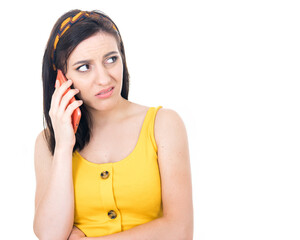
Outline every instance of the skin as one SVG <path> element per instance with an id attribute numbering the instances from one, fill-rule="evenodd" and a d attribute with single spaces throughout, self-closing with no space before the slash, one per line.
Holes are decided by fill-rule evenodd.
<path id="1" fill-rule="evenodd" d="M 114 162 L 124 158 L 132 151 L 135 145 L 139 134 L 139 130 L 136 126 L 141 124 L 148 108 L 131 102 L 125 99 L 121 96 L 123 72 L 123 67 L 121 55 L 119 52 L 117 42 L 113 36 L 106 33 L 99 32 L 79 44 L 70 55 L 67 61 L 67 70 L 66 77 L 72 80 L 75 89 L 79 89 L 78 95 L 83 101 L 85 105 L 91 114 L 93 124 L 91 140 L 80 153 L 83 156 L 90 161 L 95 162 L 100 159 L 104 162 Z M 103 99 L 98 99 L 95 95 L 100 91 L 114 86 L 113 94 L 109 98 Z M 120 147 L 120 151 L 115 151 L 114 146 L 117 142 Z M 118 135 L 118 140 L 115 139 Z"/>
<path id="2" fill-rule="evenodd" d="M 121 97 L 122 82 L 123 70 L 122 59 L 118 49 L 117 43 L 114 37 L 105 33 L 97 33 L 95 35 L 80 43 L 71 54 L 67 62 L 67 71 L 66 76 L 68 79 L 72 79 L 74 87 L 80 90 L 78 95 L 84 102 L 84 103 L 92 115 L 93 123 L 97 126 L 101 126 L 106 123 L 119 120 L 129 108 L 130 102 Z M 114 86 L 113 95 L 106 99 L 99 99 L 94 96 L 101 90 Z"/>
<path id="3" fill-rule="evenodd" d="M 56 144 L 54 158 L 48 151 L 46 142 L 41 133 L 36 140 L 35 165 L 37 177 L 36 210 L 40 201 L 41 208 L 36 221 L 38 234 L 50 234 L 61 225 L 59 236 L 68 234 L 69 240 L 90 239 L 79 229 L 71 225 L 73 217 L 73 205 L 69 206 L 73 199 L 71 169 L 72 171 L 72 149 L 75 143 L 75 138 L 71 122 L 71 115 L 75 108 L 81 105 L 81 101 L 76 101 L 68 106 L 69 100 L 77 93 L 91 113 L 93 124 L 91 142 L 79 153 L 86 159 L 92 162 L 115 162 L 127 156 L 132 150 L 136 143 L 145 114 L 148 108 L 131 102 L 121 97 L 123 67 L 121 58 L 116 41 L 113 36 L 103 33 L 97 33 L 79 44 L 71 54 L 67 62 L 67 70 L 66 77 L 71 80 L 61 86 L 57 85 L 52 100 L 50 114 L 55 134 Z M 163 210 L 165 216 L 135 227 L 126 231 L 92 239 L 111 240 L 182 239 L 191 240 L 193 236 L 193 210 L 191 177 L 187 136 L 184 124 L 179 115 L 173 110 L 162 108 L 157 113 L 155 120 L 154 133 L 158 151 L 158 163 L 161 177 Z M 111 97 L 104 99 L 98 99 L 95 95 L 101 90 L 112 86 L 116 87 Z M 59 217 L 48 230 L 47 221 L 52 215 Z M 75 89 L 63 96 L 64 91 L 73 84 Z M 57 189 L 61 189 L 61 198 L 57 197 Z M 53 188 L 48 188 L 46 184 L 49 180 Z M 47 189 L 47 194 L 43 193 L 41 189 Z M 114 52 L 113 54 L 105 57 L 109 52 Z M 51 167 L 53 177 L 51 178 L 50 171 Z M 66 177 L 66 171 L 70 172 Z M 61 183 L 65 183 L 64 188 Z M 117 152 L 115 146 L 118 146 Z M 71 208 L 66 211 L 67 207 Z"/>
<path id="4" fill-rule="evenodd" d="M 74 225 L 71 233 L 68 239 L 69 240 L 81 240 L 85 238 L 86 237 L 84 233 L 79 229 L 76 227 Z"/>

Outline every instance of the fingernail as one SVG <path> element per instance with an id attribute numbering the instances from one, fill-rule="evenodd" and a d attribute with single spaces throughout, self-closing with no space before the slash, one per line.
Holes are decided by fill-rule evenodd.
<path id="1" fill-rule="evenodd" d="M 57 79 L 55 83 L 55 88 L 57 88 L 59 83 L 59 81 Z"/>

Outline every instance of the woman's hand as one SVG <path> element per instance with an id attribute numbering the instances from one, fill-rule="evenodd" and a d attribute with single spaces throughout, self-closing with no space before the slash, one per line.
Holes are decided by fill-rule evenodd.
<path id="1" fill-rule="evenodd" d="M 85 234 L 79 229 L 77 227 L 73 226 L 73 228 L 69 237 L 68 240 L 82 240 L 86 238 Z"/>
<path id="2" fill-rule="evenodd" d="M 49 113 L 52 122 L 55 138 L 56 143 L 56 147 L 61 147 L 63 148 L 68 147 L 73 148 L 76 140 L 71 120 L 71 116 L 74 110 L 81 105 L 82 105 L 83 101 L 81 100 L 77 101 L 77 100 L 70 104 L 69 103 L 72 97 L 73 97 L 80 91 L 77 89 L 71 89 L 64 95 L 68 88 L 72 85 L 72 81 L 68 79 L 68 81 L 64 83 L 60 86 L 59 81 L 56 81 L 55 90 L 52 96 L 51 105 Z"/>

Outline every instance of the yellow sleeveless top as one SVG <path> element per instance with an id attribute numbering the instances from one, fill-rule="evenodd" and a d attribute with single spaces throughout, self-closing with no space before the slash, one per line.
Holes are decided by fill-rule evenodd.
<path id="1" fill-rule="evenodd" d="M 98 164 L 90 162 L 85 159 L 76 151 L 73 154 L 73 172 L 74 194 L 75 199 L 74 224 L 77 227 L 88 237 L 99 237 L 123 231 L 148 222 L 163 216 L 161 193 L 161 184 L 159 168 L 157 160 L 157 147 L 154 136 L 154 124 L 156 113 L 161 106 L 149 108 L 145 117 L 136 146 L 132 152 L 125 158 L 118 162 Z"/>

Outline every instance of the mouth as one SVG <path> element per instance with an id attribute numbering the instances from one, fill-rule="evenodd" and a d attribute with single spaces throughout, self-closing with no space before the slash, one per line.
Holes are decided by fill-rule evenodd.
<path id="1" fill-rule="evenodd" d="M 114 89 L 114 87 L 110 87 L 110 88 L 102 90 L 98 93 L 95 95 L 98 96 L 104 95 L 108 93 Z"/>

